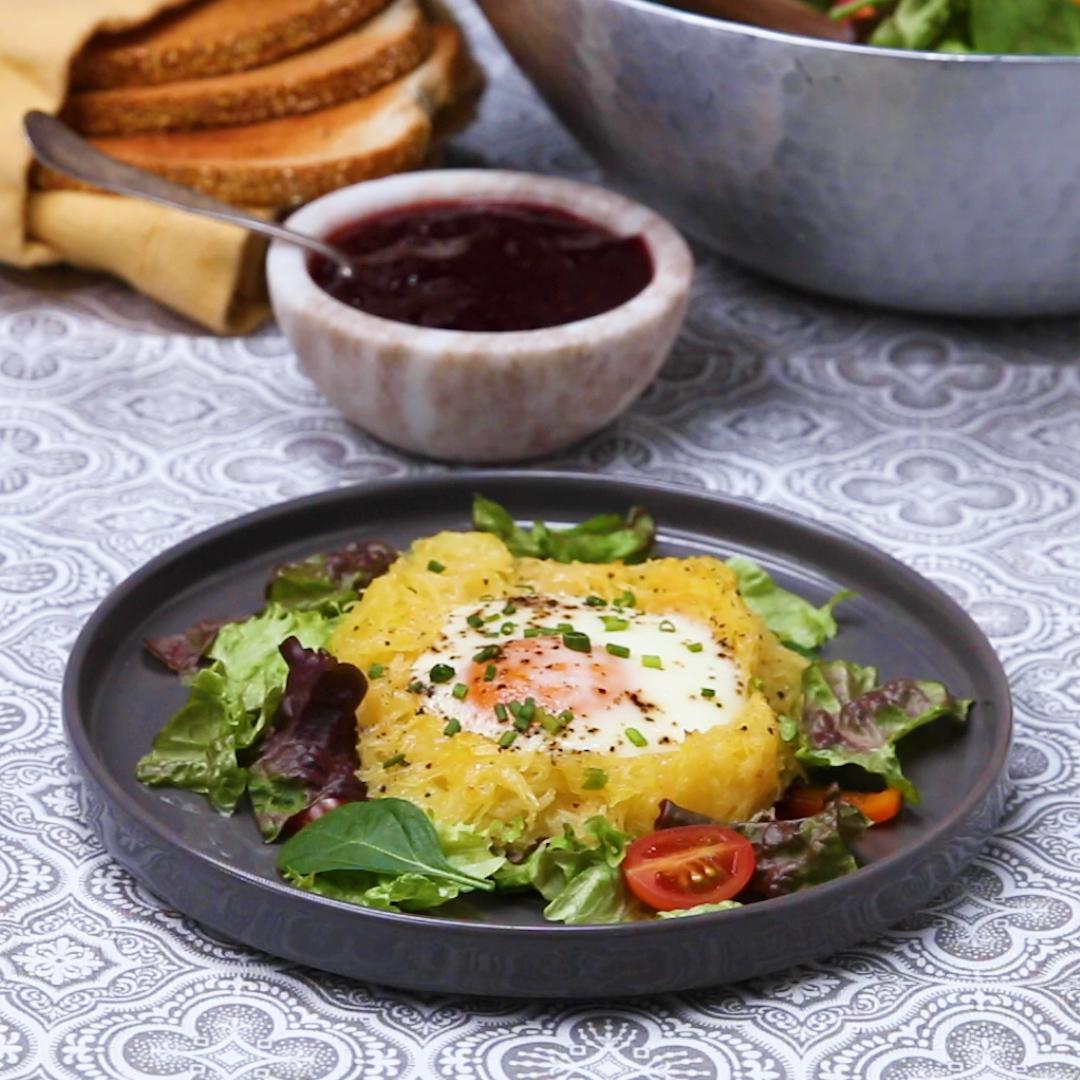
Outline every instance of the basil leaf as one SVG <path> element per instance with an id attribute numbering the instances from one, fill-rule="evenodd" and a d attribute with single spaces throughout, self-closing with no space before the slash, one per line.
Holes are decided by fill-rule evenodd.
<path id="1" fill-rule="evenodd" d="M 493 889 L 493 883 L 456 870 L 443 853 L 435 828 L 430 820 L 419 808 L 404 800 L 388 798 L 344 805 L 311 822 L 282 846 L 277 861 L 280 870 L 302 877 L 336 871 L 360 871 L 384 875 L 416 874 L 485 891 Z"/>
<path id="2" fill-rule="evenodd" d="M 219 811 L 232 813 L 248 781 L 248 771 L 239 764 L 237 753 L 252 746 L 262 735 L 278 707 L 288 667 L 277 649 L 282 640 L 293 635 L 307 646 L 321 646 L 333 629 L 333 624 L 317 613 L 290 612 L 274 605 L 258 616 L 221 627 L 208 654 L 213 664 L 198 671 L 189 681 L 189 699 L 154 738 L 151 751 L 138 761 L 136 776 L 149 785 L 170 785 L 206 794 Z"/>
<path id="3" fill-rule="evenodd" d="M 780 727 L 783 735 L 794 743 L 796 760 L 812 768 L 855 765 L 883 778 L 888 785 L 899 789 L 910 802 L 921 801 L 916 787 L 904 776 L 894 747 L 899 738 L 945 715 L 963 722 L 972 702 L 954 698 L 942 683 L 929 680 L 895 679 L 879 685 L 877 669 L 841 660 L 815 662 L 804 671 L 802 686 L 802 715 L 794 726 L 789 719 Z"/>
<path id="4" fill-rule="evenodd" d="M 757 614 L 783 644 L 805 654 L 811 654 L 837 634 L 837 625 L 832 611 L 838 603 L 855 595 L 850 590 L 840 590 L 824 606 L 817 607 L 795 594 L 779 586 L 764 569 L 752 561 L 740 556 L 733 556 L 725 564 L 736 573 L 740 593 L 750 610 Z"/>
<path id="5" fill-rule="evenodd" d="M 387 910 L 422 911 L 441 905 L 476 887 L 471 884 L 467 885 L 414 872 L 388 875 L 356 870 L 338 870 L 305 875 L 286 870 L 283 875 L 293 884 L 308 891 L 350 903 Z M 450 865 L 471 879 L 489 877 L 507 863 L 500 850 L 503 843 L 511 842 L 520 835 L 520 829 L 498 825 L 484 831 L 461 825 L 448 825 L 435 821 L 434 826 L 442 851 Z"/>
<path id="6" fill-rule="evenodd" d="M 570 528 L 556 530 L 539 521 L 528 530 L 521 528 L 501 505 L 480 495 L 475 495 L 473 505 L 473 527 L 479 531 L 491 532 L 502 540 L 513 555 L 567 562 L 605 563 L 619 561 L 626 563 L 639 563 L 651 554 L 655 540 L 655 520 L 642 508 L 632 508 L 624 518 L 614 514 L 596 516 Z"/>
<path id="7" fill-rule="evenodd" d="M 522 863 L 507 865 L 495 875 L 496 886 L 505 891 L 532 887 L 548 901 L 543 913 L 545 918 L 570 924 L 623 922 L 634 914 L 636 906 L 625 887 L 620 868 L 630 838 L 613 827 L 603 817 L 597 816 L 586 821 L 585 828 L 592 842 L 580 838 L 568 827 L 563 835 L 544 840 Z"/>
<path id="8" fill-rule="evenodd" d="M 398 556 L 394 547 L 380 541 L 360 541 L 351 543 L 333 552 L 316 554 L 304 559 L 276 567 L 266 588 L 267 601 L 290 609 L 319 610 L 327 614 L 337 614 L 355 601 L 371 581 L 385 572 Z"/>

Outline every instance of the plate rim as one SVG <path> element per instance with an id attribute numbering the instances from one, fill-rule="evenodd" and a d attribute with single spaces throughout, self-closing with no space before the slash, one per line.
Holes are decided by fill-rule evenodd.
<path id="1" fill-rule="evenodd" d="M 344 485 L 272 503 L 203 529 L 158 553 L 115 585 L 99 602 L 75 639 L 64 671 L 61 694 L 63 730 L 68 746 L 102 791 L 176 855 L 212 864 L 215 869 L 257 888 L 404 928 L 421 924 L 452 934 L 517 935 L 523 933 L 614 937 L 628 934 L 648 936 L 673 932 L 684 920 L 660 920 L 606 924 L 567 925 L 553 922 L 534 925 L 483 923 L 436 914 L 383 911 L 291 888 L 283 878 L 274 880 L 238 868 L 182 842 L 153 812 L 122 789 L 91 744 L 87 723 L 79 702 L 80 676 L 87 654 L 114 610 L 162 569 L 207 544 L 283 516 L 301 513 L 320 504 L 413 489 L 436 489 L 445 484 L 480 487 L 489 481 L 551 484 L 583 484 L 600 489 L 612 484 L 647 495 L 654 492 L 755 513 L 775 523 L 797 526 L 812 533 L 824 534 L 842 547 L 881 563 L 917 584 L 922 591 L 947 608 L 981 644 L 983 666 L 995 685 L 990 700 L 1002 716 L 995 728 L 993 750 L 977 781 L 944 819 L 928 827 L 913 846 L 860 866 L 856 872 L 799 892 L 731 910 L 695 916 L 693 925 L 706 928 L 721 921 L 750 923 L 755 917 L 796 907 L 810 894 L 818 898 L 865 888 L 905 860 L 915 859 L 921 850 L 955 832 L 990 795 L 1005 773 L 1015 725 L 1012 695 L 1004 668 L 991 642 L 969 613 L 939 585 L 876 545 L 836 526 L 754 500 L 668 481 L 645 480 L 635 476 L 548 469 L 471 469 L 395 477 Z"/>

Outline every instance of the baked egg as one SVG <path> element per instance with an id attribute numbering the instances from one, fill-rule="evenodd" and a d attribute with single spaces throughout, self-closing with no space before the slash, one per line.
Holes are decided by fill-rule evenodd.
<path id="1" fill-rule="evenodd" d="M 713 557 L 657 558 L 638 565 L 563 563 L 515 557 L 490 533 L 445 533 L 418 541 L 367 589 L 361 601 L 346 615 L 330 644 L 331 652 L 367 672 L 371 685 L 357 713 L 360 773 L 372 796 L 406 798 L 445 821 L 484 827 L 499 822 L 520 824 L 526 840 L 543 838 L 602 813 L 617 828 L 635 835 L 651 831 L 662 798 L 722 819 L 744 820 L 775 801 L 789 776 L 789 757 L 779 733 L 778 715 L 795 695 L 805 661 L 782 646 L 744 604 L 731 571 Z"/>

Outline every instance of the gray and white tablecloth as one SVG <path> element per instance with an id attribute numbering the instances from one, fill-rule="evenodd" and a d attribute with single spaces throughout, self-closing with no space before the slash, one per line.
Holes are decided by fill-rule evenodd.
<path id="1" fill-rule="evenodd" d="M 995 839 L 946 896 L 878 941 L 775 977 L 703 992 L 628 1002 L 569 1004 L 426 997 L 329 977 L 218 941 L 154 899 L 108 858 L 79 819 L 59 723 L 59 684 L 71 641 L 101 597 L 143 562 L 180 539 L 253 508 L 336 485 L 436 470 L 375 443 L 344 423 L 299 372 L 289 346 L 273 328 L 246 339 L 209 338 L 114 283 L 73 275 L 0 272 L 0 1077 L 351 1080 L 355 1078 L 605 1080 L 1034 1078 L 1080 1080 L 1080 329 L 1080 321 L 972 325 L 856 310 L 770 285 L 704 257 L 686 331 L 658 382 L 618 423 L 548 465 L 665 480 L 763 501 L 849 530 L 921 569 L 971 612 L 994 642 L 1010 674 L 1019 714 L 1007 815 Z M 456 144 L 458 159 L 588 177 L 593 174 L 467 8 L 464 12 L 492 76 L 480 122 Z"/>

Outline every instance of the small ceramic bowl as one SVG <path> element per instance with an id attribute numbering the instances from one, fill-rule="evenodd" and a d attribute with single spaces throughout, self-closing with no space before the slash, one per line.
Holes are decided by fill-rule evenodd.
<path id="1" fill-rule="evenodd" d="M 344 188 L 314 201 L 288 218 L 288 226 L 323 238 L 347 223 L 387 210 L 430 201 L 475 200 L 516 201 L 562 209 L 624 235 L 641 235 L 651 255 L 654 272 L 650 283 L 628 302 L 600 315 L 546 329 L 515 332 L 475 332 L 422 328 L 366 314 L 331 297 L 312 281 L 306 253 L 295 247 L 274 242 L 268 256 L 268 282 L 274 310 L 305 371 L 330 401 L 354 424 L 395 447 L 439 459 L 483 463 L 515 461 L 549 454 L 601 428 L 623 411 L 653 380 L 676 339 L 686 309 L 694 263 L 685 241 L 669 223 L 642 205 L 594 186 L 536 175 L 482 170 L 449 170 L 400 175 Z"/>

